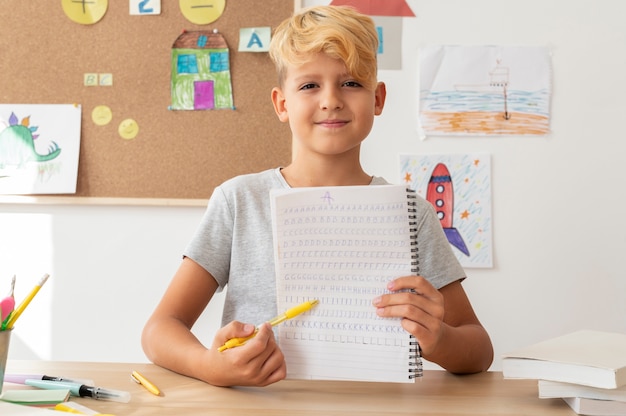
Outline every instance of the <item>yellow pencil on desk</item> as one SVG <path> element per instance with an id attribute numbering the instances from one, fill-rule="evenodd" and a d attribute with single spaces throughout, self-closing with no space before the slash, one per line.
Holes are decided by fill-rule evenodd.
<path id="1" fill-rule="evenodd" d="M 22 302 L 13 311 L 9 317 L 6 325 L 6 329 L 11 329 L 16 321 L 24 311 L 41 288 L 45 283 L 49 277 L 49 275 L 45 274 Z"/>
<path id="2" fill-rule="evenodd" d="M 136 382 L 144 387 L 151 393 L 158 396 L 160 395 L 160 391 L 153 383 L 146 379 L 146 378 L 136 371 L 132 371 L 131 378 Z"/>
<path id="3" fill-rule="evenodd" d="M 319 301 L 315 299 L 315 300 L 305 302 L 292 308 L 288 310 L 282 314 L 275 317 L 268 322 L 271 326 L 275 326 L 279 324 L 300 314 L 309 310 L 319 303 Z M 217 349 L 221 352 L 227 349 L 237 347 L 245 344 L 245 342 L 257 335 L 258 328 L 253 334 L 247 337 L 242 337 L 229 339 L 225 344 Z"/>

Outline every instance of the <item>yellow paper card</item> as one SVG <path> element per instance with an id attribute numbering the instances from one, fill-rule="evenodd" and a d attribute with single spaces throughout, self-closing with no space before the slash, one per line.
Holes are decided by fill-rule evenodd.
<path id="1" fill-rule="evenodd" d="M 179 4 L 181 12 L 186 19 L 195 24 L 202 25 L 211 23 L 218 19 L 222 14 L 224 12 L 226 0 L 179 0 Z"/>
<path id="2" fill-rule="evenodd" d="M 75 0 L 61 0 L 64 13 L 73 21 L 77 23 L 86 25 L 95 23 L 102 19 L 106 12 L 108 7 L 108 0 L 88 0 L 90 1 L 82 0 L 77 1 Z"/>

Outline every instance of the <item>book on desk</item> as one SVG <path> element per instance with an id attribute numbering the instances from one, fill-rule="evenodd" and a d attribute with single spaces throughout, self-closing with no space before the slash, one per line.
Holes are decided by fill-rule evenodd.
<path id="1" fill-rule="evenodd" d="M 626 415 L 626 386 L 614 389 L 605 389 L 579 385 L 570 383 L 564 383 L 545 380 L 539 380 L 538 384 L 539 398 L 543 399 L 558 398 L 562 398 L 576 413 L 586 415 L 621 416 Z"/>
<path id="2" fill-rule="evenodd" d="M 545 380 L 538 380 L 538 386 L 539 398 L 552 398 L 575 397 L 600 400 L 612 400 L 626 402 L 626 386 L 614 389 L 606 389 L 587 386 L 571 383 L 567 383 Z"/>
<path id="3" fill-rule="evenodd" d="M 567 397 L 562 399 L 578 414 L 590 416 L 621 416 L 626 415 L 626 402 L 622 402 L 613 400 L 604 400 L 575 397 Z"/>
<path id="4" fill-rule="evenodd" d="M 502 367 L 504 378 L 538 379 L 539 398 L 563 398 L 577 413 L 591 415 L 626 415 L 626 334 L 586 330 L 576 332 L 553 338 L 508 353 L 503 356 Z"/>

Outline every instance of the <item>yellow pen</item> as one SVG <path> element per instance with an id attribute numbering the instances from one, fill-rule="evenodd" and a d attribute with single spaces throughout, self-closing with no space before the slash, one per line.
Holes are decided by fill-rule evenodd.
<path id="1" fill-rule="evenodd" d="M 6 325 L 6 329 L 11 329 L 16 321 L 20 316 L 32 300 L 49 277 L 49 275 L 45 274 L 27 296 L 11 314 L 8 320 Z"/>
<path id="2" fill-rule="evenodd" d="M 275 326 L 304 312 L 309 310 L 320 302 L 316 299 L 314 300 L 305 302 L 292 308 L 288 310 L 282 314 L 273 318 L 268 322 L 271 326 Z M 246 341 L 252 338 L 258 333 L 258 328 L 253 334 L 247 337 L 234 338 L 230 339 L 223 345 L 217 350 L 221 352 L 227 349 L 237 347 L 245 344 Z"/>
<path id="3" fill-rule="evenodd" d="M 158 396 L 160 395 L 160 390 L 152 383 L 143 376 L 136 371 L 132 371 L 131 378 L 136 382 L 144 387 L 151 393 Z"/>

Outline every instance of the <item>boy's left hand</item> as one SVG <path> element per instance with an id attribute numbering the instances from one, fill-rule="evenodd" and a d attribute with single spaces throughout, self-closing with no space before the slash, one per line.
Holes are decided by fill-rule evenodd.
<path id="1" fill-rule="evenodd" d="M 423 354 L 427 356 L 435 350 L 444 329 L 444 296 L 422 276 L 406 276 L 394 280 L 388 283 L 387 289 L 395 293 L 381 295 L 373 300 L 377 315 L 383 317 L 398 317 L 403 318 L 401 323 L 404 329 L 413 335 L 418 341 Z M 404 289 L 409 291 L 400 291 Z"/>

